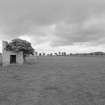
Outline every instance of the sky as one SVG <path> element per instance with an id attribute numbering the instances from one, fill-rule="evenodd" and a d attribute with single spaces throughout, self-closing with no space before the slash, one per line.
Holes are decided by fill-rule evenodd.
<path id="1" fill-rule="evenodd" d="M 77 52 L 82 52 L 101 51 L 105 51 L 105 0 L 0 0 L 0 52 L 1 50 L 2 44 L 2 40 L 5 40 L 10 41 L 15 38 L 19 38 L 24 39 L 32 43 L 32 46 L 37 50 L 35 51 L 44 52 L 54 52 L 58 51 Z"/>

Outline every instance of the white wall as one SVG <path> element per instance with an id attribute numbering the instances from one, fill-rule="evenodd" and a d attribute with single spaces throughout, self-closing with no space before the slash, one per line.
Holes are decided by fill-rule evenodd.
<path id="1" fill-rule="evenodd" d="M 23 64 L 24 60 L 23 59 L 23 52 L 19 52 L 17 53 L 10 51 L 3 51 L 2 60 L 3 65 L 5 66 L 6 65 L 10 65 L 10 55 L 16 55 L 16 64 Z"/>

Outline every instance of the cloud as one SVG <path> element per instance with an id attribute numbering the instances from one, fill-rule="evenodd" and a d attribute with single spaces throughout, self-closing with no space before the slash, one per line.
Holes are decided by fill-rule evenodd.
<path id="1" fill-rule="evenodd" d="M 64 22 L 57 25 L 56 26 L 55 34 L 57 38 L 55 39 L 57 40 L 53 40 L 55 41 L 50 44 L 53 46 L 61 46 L 65 45 L 64 46 L 73 44 L 78 43 L 82 43 L 80 42 L 84 43 L 89 42 L 92 44 L 100 44 L 104 42 L 105 40 L 105 19 L 104 21 L 105 15 L 96 15 L 94 16 L 88 17 L 87 19 L 79 23 L 76 23 L 72 24 Z"/>
<path id="2" fill-rule="evenodd" d="M 65 46 L 72 45 L 75 43 L 83 43 L 87 42 L 94 43 L 103 43 L 105 42 L 101 40 L 105 38 L 104 36 L 105 32 L 105 28 L 104 30 L 105 24 L 105 20 L 104 22 L 105 14 L 105 0 L 7 0 L 0 0 L 0 38 L 5 40 L 23 36 L 27 37 L 28 36 L 34 45 L 35 45 L 48 42 L 51 46 Z"/>

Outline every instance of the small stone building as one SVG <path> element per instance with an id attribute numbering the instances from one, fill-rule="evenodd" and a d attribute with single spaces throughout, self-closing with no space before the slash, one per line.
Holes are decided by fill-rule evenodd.
<path id="1" fill-rule="evenodd" d="M 6 47 L 8 43 L 7 41 L 3 41 L 2 44 L 2 62 L 3 66 L 14 64 L 21 64 L 19 65 L 23 64 L 24 61 L 23 56 L 23 52 L 22 51 L 20 52 L 8 51 L 7 52 Z"/>

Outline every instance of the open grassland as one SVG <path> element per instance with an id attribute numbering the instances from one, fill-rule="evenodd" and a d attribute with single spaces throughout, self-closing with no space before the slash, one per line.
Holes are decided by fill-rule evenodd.
<path id="1" fill-rule="evenodd" d="M 21 66 L 16 65 L 5 67 L 1 67 L 0 65 L 0 105 L 105 105 L 105 57 L 39 57 L 36 59 L 32 58 L 28 59 L 28 63 Z"/>

